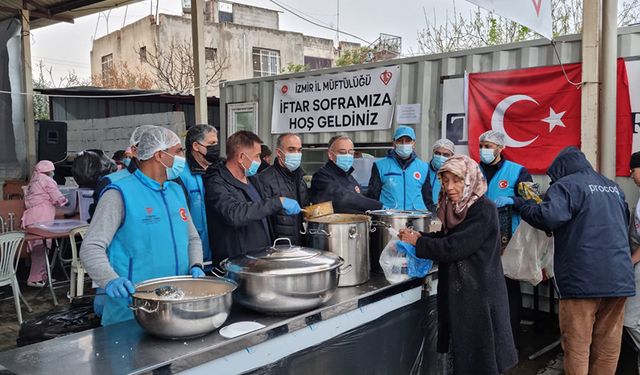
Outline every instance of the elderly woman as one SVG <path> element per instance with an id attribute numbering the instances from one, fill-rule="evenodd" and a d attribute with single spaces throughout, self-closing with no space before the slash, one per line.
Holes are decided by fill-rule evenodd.
<path id="1" fill-rule="evenodd" d="M 439 262 L 438 304 L 439 327 L 438 351 L 452 355 L 453 372 L 457 375 L 471 374 L 476 375 L 484 374 L 491 375 L 503 373 L 517 363 L 517 355 L 510 326 L 507 296 L 500 256 L 499 224 L 496 207 L 485 195 L 487 184 L 476 162 L 464 155 L 453 155 L 437 171 L 442 184 L 437 214 L 443 225 L 442 231 L 435 234 L 420 233 L 410 229 L 401 230 L 399 237 L 403 241 L 416 246 L 416 255 Z"/>

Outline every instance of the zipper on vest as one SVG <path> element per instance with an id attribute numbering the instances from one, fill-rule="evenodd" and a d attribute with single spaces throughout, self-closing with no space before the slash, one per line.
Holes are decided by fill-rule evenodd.
<path id="1" fill-rule="evenodd" d="M 404 169 L 402 170 L 403 180 L 403 210 L 406 210 L 406 170 Z"/>
<path id="2" fill-rule="evenodd" d="M 174 249 L 175 265 L 175 274 L 176 276 L 180 275 L 179 270 L 179 264 L 177 246 L 175 238 L 174 227 L 173 229 L 172 219 L 167 203 L 165 195 L 165 189 L 163 188 L 164 189 L 160 190 L 163 201 L 166 211 L 171 231 L 171 235 Z"/>
<path id="3" fill-rule="evenodd" d="M 128 279 L 133 282 L 133 259 L 131 258 L 129 258 L 129 262 Z"/>

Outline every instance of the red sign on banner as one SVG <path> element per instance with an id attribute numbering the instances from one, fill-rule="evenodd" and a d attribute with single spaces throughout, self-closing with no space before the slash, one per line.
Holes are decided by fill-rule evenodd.
<path id="1" fill-rule="evenodd" d="M 581 64 L 569 64 L 565 66 L 566 78 L 560 66 L 554 66 L 495 72 L 470 74 L 468 84 L 469 151 L 472 158 L 479 161 L 479 136 L 484 132 L 491 129 L 505 133 L 506 147 L 502 154 L 508 159 L 524 166 L 533 174 L 544 174 L 553 160 L 562 149 L 568 146 L 580 147 L 581 137 L 581 89 L 566 81 L 581 82 Z M 617 136 L 616 147 L 617 153 L 616 175 L 621 176 L 628 176 L 632 139 L 632 124 L 628 82 L 624 61 L 619 58 L 617 68 Z"/>

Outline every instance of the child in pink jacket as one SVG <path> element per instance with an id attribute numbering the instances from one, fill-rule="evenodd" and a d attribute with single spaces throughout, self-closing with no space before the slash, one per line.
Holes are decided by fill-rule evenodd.
<path id="1" fill-rule="evenodd" d="M 52 178 L 55 168 L 54 164 L 50 161 L 46 160 L 42 160 L 36 164 L 35 169 L 25 195 L 25 204 L 26 210 L 22 218 L 22 227 L 25 228 L 35 223 L 53 221 L 55 218 L 55 206 L 61 206 L 65 205 L 69 202 L 60 191 L 57 184 Z M 31 259 L 31 267 L 27 285 L 35 287 L 43 287 L 48 277 L 46 268 L 44 244 L 40 241 L 30 241 L 28 248 Z M 47 246 L 51 246 L 49 240 Z"/>

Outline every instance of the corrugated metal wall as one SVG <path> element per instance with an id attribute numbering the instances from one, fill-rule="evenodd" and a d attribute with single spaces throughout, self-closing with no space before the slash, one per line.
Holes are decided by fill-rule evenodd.
<path id="1" fill-rule="evenodd" d="M 462 76 L 466 70 L 469 73 L 524 68 L 559 64 L 552 47 L 546 39 L 437 55 L 419 56 L 364 65 L 322 70 L 323 74 L 394 65 L 401 65 L 401 81 L 398 87 L 397 104 L 408 104 L 419 103 L 422 107 L 422 122 L 415 127 L 418 139 L 417 153 L 422 157 L 430 157 L 430 145 L 441 135 L 442 79 L 453 76 Z M 319 71 L 297 74 L 291 74 L 238 81 L 224 82 L 220 85 L 220 124 L 222 124 L 222 137 L 227 138 L 226 107 L 232 103 L 258 102 L 258 134 L 269 146 L 273 146 L 276 136 L 271 135 L 271 123 L 273 92 L 273 84 L 275 80 L 313 76 L 319 76 Z M 618 44 L 618 55 L 627 58 L 640 58 L 640 25 L 619 29 Z M 572 63 L 581 61 L 581 43 L 579 34 L 558 38 L 557 47 L 563 63 Z M 360 131 L 346 133 L 357 143 L 390 143 L 392 133 L 397 125 L 394 120 L 391 131 Z M 302 135 L 303 144 L 325 144 L 335 133 L 315 133 Z"/>

